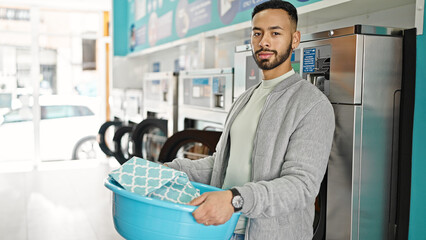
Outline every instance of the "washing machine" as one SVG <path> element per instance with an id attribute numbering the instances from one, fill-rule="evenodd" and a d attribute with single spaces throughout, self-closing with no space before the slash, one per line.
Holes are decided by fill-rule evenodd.
<path id="1" fill-rule="evenodd" d="M 133 129 L 136 124 L 142 121 L 143 97 L 142 89 L 113 89 L 110 99 L 110 103 L 113 120 L 111 121 L 107 121 L 103 124 L 101 126 L 98 133 L 98 141 L 101 149 L 106 155 L 114 157 L 122 164 L 133 156 L 133 145 L 130 137 Z"/>
<path id="2" fill-rule="evenodd" d="M 179 75 L 179 103 L 178 128 L 180 131 L 185 129 L 212 130 L 222 130 L 228 112 L 231 107 L 233 100 L 233 68 L 221 68 L 219 69 L 208 69 L 188 71 L 181 71 Z"/>
<path id="3" fill-rule="evenodd" d="M 111 115 L 111 119 L 102 124 L 98 132 L 97 140 L 101 149 L 107 156 L 112 157 L 114 156 L 115 149 L 113 140 L 114 134 L 117 129 L 123 125 L 124 117 L 124 89 L 115 88 L 111 90 L 111 93 L 108 100 L 108 103 L 110 107 Z"/>
<path id="4" fill-rule="evenodd" d="M 252 55 L 252 49 L 250 44 L 246 44 L 244 45 L 236 46 L 234 56 L 234 67 L 235 65 L 234 74 L 234 89 L 233 94 L 234 100 L 240 96 L 244 92 L 251 87 L 257 84 L 261 81 L 263 75 L 261 69 L 257 65 Z"/>
<path id="5" fill-rule="evenodd" d="M 116 129 L 113 139 L 114 147 L 114 157 L 122 164 L 135 155 L 134 150 L 134 143 L 131 137 L 134 129 L 137 124 L 141 122 L 143 118 L 143 93 L 142 89 L 126 89 L 124 92 L 124 99 L 123 103 L 124 115 L 124 120 L 122 125 Z"/>
<path id="6" fill-rule="evenodd" d="M 118 120 L 114 120 L 110 121 L 107 121 L 102 124 L 98 131 L 97 140 L 101 150 L 103 151 L 106 156 L 110 157 L 114 157 L 114 155 L 115 149 L 113 140 L 114 134 L 117 129 L 122 126 L 123 122 Z"/>
<path id="7" fill-rule="evenodd" d="M 167 162 L 177 158 L 185 158 L 193 160 L 199 159 L 213 154 L 217 143 L 221 135 L 224 123 L 228 112 L 232 104 L 233 98 L 233 68 L 224 68 L 220 69 L 209 69 L 186 71 L 179 72 L 179 89 L 178 120 L 178 132 L 168 139 L 161 150 L 159 158 L 159 162 Z"/>
<path id="8" fill-rule="evenodd" d="M 168 137 L 172 136 L 177 130 L 177 123 L 178 109 L 177 105 L 178 99 L 178 73 L 172 72 L 153 72 L 144 74 L 143 85 L 144 93 L 143 97 L 144 103 L 143 120 L 134 127 L 131 134 L 131 138 L 133 143 L 133 154 L 148 160 L 154 161 L 158 161 L 160 151 Z"/>
<path id="9" fill-rule="evenodd" d="M 169 162 L 176 158 L 185 158 L 195 160 L 211 155 L 215 152 L 216 146 L 219 140 L 222 133 L 221 131 L 203 130 L 191 129 L 187 129 L 176 133 L 166 140 L 160 152 L 159 156 L 158 161 L 162 163 Z"/>

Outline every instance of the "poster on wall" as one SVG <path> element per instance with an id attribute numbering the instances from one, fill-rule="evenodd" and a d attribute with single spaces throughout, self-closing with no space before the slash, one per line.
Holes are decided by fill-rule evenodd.
<path id="1" fill-rule="evenodd" d="M 200 33 L 225 27 L 251 20 L 251 14 L 253 7 L 268 0 L 127 0 L 127 16 L 125 16 L 128 20 L 126 26 L 114 26 L 114 28 L 120 28 L 125 27 L 128 31 L 128 42 L 119 42 L 114 44 L 124 44 L 128 46 L 128 53 L 135 52 L 177 40 L 196 35 Z M 333 5 L 350 0 L 289 0 L 294 6 L 303 12 L 312 11 L 327 6 Z M 113 18 L 118 18 L 123 17 L 116 13 Z"/>

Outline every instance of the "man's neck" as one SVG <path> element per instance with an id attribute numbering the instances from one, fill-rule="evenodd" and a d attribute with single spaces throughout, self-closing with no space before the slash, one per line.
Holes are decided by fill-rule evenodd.
<path id="1" fill-rule="evenodd" d="M 263 80 L 268 80 L 276 78 L 288 72 L 292 69 L 290 62 L 285 62 L 271 70 L 262 70 L 263 74 Z"/>

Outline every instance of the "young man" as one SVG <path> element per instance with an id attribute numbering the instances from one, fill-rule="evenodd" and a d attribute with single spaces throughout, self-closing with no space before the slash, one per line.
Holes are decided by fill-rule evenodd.
<path id="1" fill-rule="evenodd" d="M 252 14 L 252 30 L 251 41 L 254 59 L 263 72 L 264 78 L 260 84 L 249 89 L 239 97 L 233 105 L 227 117 L 222 135 L 213 156 L 194 161 L 187 159 L 176 159 L 167 166 L 186 172 L 191 180 L 231 190 L 207 193 L 193 200 L 190 204 L 200 206 L 192 213 L 197 222 L 207 225 L 219 225 L 227 221 L 235 211 L 241 211 L 242 215 L 237 225 L 233 239 L 263 240 L 268 239 L 312 239 L 313 233 L 314 205 L 327 165 L 335 126 L 333 108 L 325 95 L 314 86 L 294 72 L 291 66 L 291 52 L 300 44 L 300 34 L 297 30 L 297 11 L 290 3 L 282 1 L 268 1 L 255 7 Z"/>

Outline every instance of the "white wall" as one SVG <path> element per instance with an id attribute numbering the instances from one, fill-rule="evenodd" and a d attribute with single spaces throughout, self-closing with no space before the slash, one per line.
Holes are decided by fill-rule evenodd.
<path id="1" fill-rule="evenodd" d="M 378 26 L 394 27 L 401 28 L 413 28 L 415 25 L 415 18 L 414 14 L 415 10 L 415 3 L 389 9 L 379 11 L 361 15 L 332 21 L 333 22 L 329 22 L 318 24 L 316 24 L 316 19 L 310 19 L 308 13 L 308 16 L 304 22 L 301 22 L 298 24 L 305 27 L 298 27 L 302 34 L 305 33 L 312 33 L 316 32 L 329 30 L 335 28 L 347 27 L 352 25 L 359 24 Z"/>

